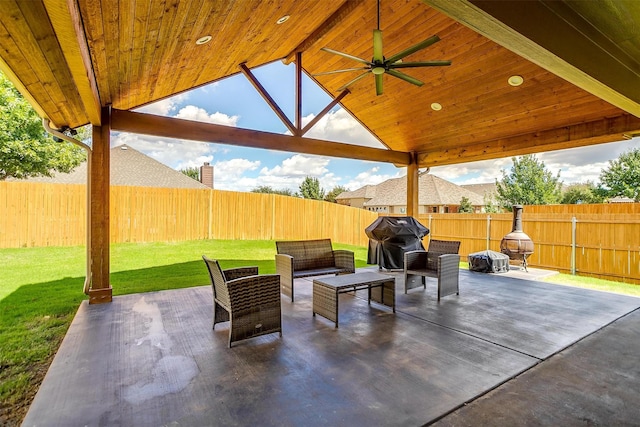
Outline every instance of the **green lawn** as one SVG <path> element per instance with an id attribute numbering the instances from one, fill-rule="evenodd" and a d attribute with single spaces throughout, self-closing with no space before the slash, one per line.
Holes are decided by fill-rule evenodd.
<path id="1" fill-rule="evenodd" d="M 0 425 L 19 425 L 80 304 L 86 297 L 82 292 L 85 272 L 86 252 L 85 247 L 47 247 L 38 248 L 0 249 L 0 263 L 2 270 L 0 277 Z M 260 273 L 275 273 L 275 243 L 271 241 L 226 241 L 215 240 L 169 243 L 114 244 L 111 248 L 111 284 L 116 295 L 189 287 L 209 284 L 209 278 L 201 255 L 219 259 L 223 268 L 252 265 L 258 265 Z M 335 249 L 348 249 L 355 252 L 357 268 L 366 266 L 366 248 L 335 244 Z"/>
<path id="2" fill-rule="evenodd" d="M 49 247 L 40 248 L 0 249 L 0 263 L 2 270 L 0 277 L 0 425 L 19 425 L 80 304 L 87 297 L 82 293 L 85 270 L 85 247 Z M 170 243 L 113 244 L 111 248 L 111 282 L 114 295 L 120 295 L 210 284 L 206 268 L 201 258 L 202 254 L 219 259 L 223 268 L 252 265 L 257 265 L 261 273 L 275 273 L 275 243 L 271 241 L 227 241 L 213 240 Z M 547 280 L 551 282 L 640 296 L 640 286 L 566 275 L 556 275 Z M 334 248 L 354 250 L 357 268 L 366 266 L 367 248 L 335 244 Z"/>

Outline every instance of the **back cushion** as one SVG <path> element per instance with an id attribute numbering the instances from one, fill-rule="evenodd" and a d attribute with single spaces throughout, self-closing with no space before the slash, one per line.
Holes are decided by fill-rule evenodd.
<path id="1" fill-rule="evenodd" d="M 331 239 L 323 239 L 319 240 L 276 242 L 277 252 L 281 254 L 286 254 L 293 257 L 293 266 L 295 271 L 307 270 L 312 269 L 334 267 L 334 261 L 331 243 Z"/>
<path id="2" fill-rule="evenodd" d="M 335 265 L 330 238 L 321 240 L 305 241 L 305 256 L 309 261 L 309 265 L 301 268 L 305 269 L 328 268 L 336 266 Z"/>

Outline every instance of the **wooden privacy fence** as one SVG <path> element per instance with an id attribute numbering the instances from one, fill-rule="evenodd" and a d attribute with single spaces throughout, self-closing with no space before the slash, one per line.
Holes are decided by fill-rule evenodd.
<path id="1" fill-rule="evenodd" d="M 364 246 L 369 242 L 363 230 L 379 216 L 375 213 L 336 204 L 269 194 L 243 193 L 204 189 L 181 189 L 119 186 L 111 188 L 110 224 L 111 242 L 141 242 L 210 239 L 285 240 L 328 238 L 341 243 Z M 524 206 L 523 228 L 535 243 L 535 252 L 529 259 L 531 266 L 640 284 L 640 203 L 626 204 Z M 70 185 L 0 181 L 0 247 L 65 246 L 86 244 L 86 189 L 84 185 Z M 418 219 L 431 230 L 433 238 L 462 240 L 460 252 L 464 260 L 469 253 L 489 249 L 499 251 L 500 239 L 512 229 L 512 214 L 456 214 L 421 215 Z"/>
<path id="2" fill-rule="evenodd" d="M 535 252 L 528 259 L 529 266 L 630 283 L 640 284 L 640 203 L 626 204 L 525 206 L 523 216 L 523 231 L 533 240 Z M 420 215 L 419 220 L 430 229 L 432 238 L 461 240 L 460 254 L 464 259 L 470 253 L 489 249 L 500 252 L 500 242 L 503 236 L 511 231 L 513 217 L 511 213 L 495 214 L 438 214 Z"/>
<path id="3" fill-rule="evenodd" d="M 110 222 L 111 242 L 143 242 L 212 239 L 278 240 L 329 238 L 337 242 L 365 247 L 368 241 L 363 229 L 377 218 L 377 214 L 368 211 L 326 202 L 269 194 L 231 192 L 216 190 L 113 186 L 110 195 Z M 0 181 L 0 247 L 69 246 L 86 244 L 86 187 L 82 185 L 70 185 Z"/>

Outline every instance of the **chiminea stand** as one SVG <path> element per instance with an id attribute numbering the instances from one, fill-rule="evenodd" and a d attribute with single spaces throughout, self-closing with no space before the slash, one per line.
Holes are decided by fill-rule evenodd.
<path id="1" fill-rule="evenodd" d="M 522 260 L 522 265 L 527 273 L 527 257 L 534 252 L 534 246 L 533 242 L 527 234 L 523 232 L 522 223 L 522 216 L 523 206 L 519 205 L 513 205 L 513 218 L 512 231 L 503 237 L 500 246 L 502 253 L 506 255 L 512 260 Z"/>

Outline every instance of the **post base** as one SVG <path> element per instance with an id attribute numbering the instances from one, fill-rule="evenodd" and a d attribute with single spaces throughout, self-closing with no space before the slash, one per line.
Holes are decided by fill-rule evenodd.
<path id="1" fill-rule="evenodd" d="M 110 285 L 108 288 L 94 289 L 89 289 L 89 304 L 95 304 L 108 303 L 112 302 L 112 288 Z"/>

